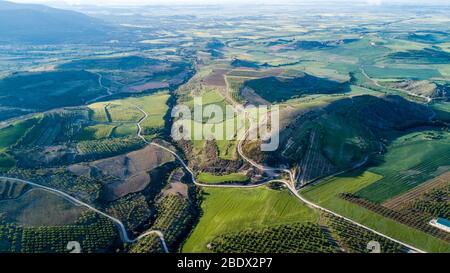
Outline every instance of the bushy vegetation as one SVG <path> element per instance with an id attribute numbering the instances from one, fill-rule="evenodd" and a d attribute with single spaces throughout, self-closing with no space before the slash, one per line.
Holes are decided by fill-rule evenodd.
<path id="1" fill-rule="evenodd" d="M 141 139 L 134 137 L 130 137 L 128 138 L 122 138 L 106 139 L 90 141 L 82 141 L 77 144 L 77 148 L 79 152 L 78 156 L 83 160 L 93 160 L 101 158 L 111 157 L 142 148 L 145 144 Z"/>
<path id="2" fill-rule="evenodd" d="M 15 182 L 3 180 L 0 180 L 0 200 L 15 199 L 19 197 L 23 194 L 28 190 L 30 189 L 30 186 L 24 183 Z"/>
<path id="3" fill-rule="evenodd" d="M 47 113 L 42 115 L 42 117 L 34 124 L 27 131 L 18 141 L 16 147 L 24 146 L 50 146 L 56 144 L 65 143 L 73 141 L 81 130 L 83 126 L 86 122 L 88 113 L 83 109 L 79 109 L 75 110 L 64 110 Z"/>
<path id="4" fill-rule="evenodd" d="M 217 189 L 213 188 L 205 189 L 201 206 L 203 214 L 199 222 L 182 248 L 183 252 L 209 252 L 207 246 L 215 237 L 225 234 L 238 232 L 248 228 L 257 229 L 284 224 L 316 222 L 318 218 L 318 212 L 308 207 L 300 202 L 286 191 L 264 188 L 246 189 Z"/>
<path id="5" fill-rule="evenodd" d="M 288 225 L 284 225 L 268 227 L 261 229 L 249 230 L 245 230 L 235 233 L 227 234 L 219 236 L 210 243 L 209 247 L 213 252 L 222 253 L 331 253 L 336 252 L 336 250 L 319 225 L 313 224 L 292 224 Z"/>
<path id="6" fill-rule="evenodd" d="M 221 183 L 239 182 L 241 183 L 248 182 L 249 178 L 245 175 L 237 173 L 224 175 L 216 175 L 209 173 L 200 173 L 198 177 L 199 181 L 205 183 L 210 183 L 214 184 Z"/>
<path id="7" fill-rule="evenodd" d="M 67 247 L 68 243 L 72 241 L 79 242 L 83 253 L 93 253 L 110 251 L 118 237 L 117 230 L 113 223 L 107 219 L 90 212 L 81 216 L 77 223 L 73 225 L 61 226 L 24 227 L 2 221 L 0 223 L 0 252 L 44 253 L 67 253 L 70 251 Z"/>
<path id="8" fill-rule="evenodd" d="M 358 197 L 358 196 L 350 194 L 341 194 L 340 197 L 345 200 L 352 202 L 360 206 L 368 209 L 387 218 L 389 218 L 406 225 L 411 227 L 422 231 L 435 237 L 445 241 L 450 242 L 450 235 L 447 233 L 436 228 L 428 224 L 431 219 L 428 215 L 422 215 L 415 213 L 401 213 L 371 202 Z"/>
<path id="9" fill-rule="evenodd" d="M 0 173 L 9 171 L 10 169 L 16 166 L 16 160 L 10 154 L 3 152 L 0 151 Z"/>
<path id="10" fill-rule="evenodd" d="M 447 166 L 450 158 L 450 143 L 448 140 L 448 133 L 443 132 L 430 134 L 426 132 L 408 134 L 392 143 L 392 145 L 387 147 L 388 151 L 386 154 L 373 157 L 373 164 L 377 166 L 370 169 L 370 170 L 383 176 L 383 178 L 375 183 L 361 190 L 357 194 L 362 197 L 375 202 L 380 203 L 385 201 L 419 185 L 449 170 Z"/>
<path id="11" fill-rule="evenodd" d="M 305 73 L 303 76 L 295 78 L 289 78 L 269 77 L 260 79 L 250 80 L 245 83 L 245 85 L 251 88 L 266 101 L 273 102 L 281 102 L 289 99 L 312 94 L 329 94 L 344 93 L 349 91 L 348 83 L 341 83 L 323 78 L 316 77 Z"/>
<path id="12" fill-rule="evenodd" d="M 37 117 L 35 118 L 27 119 L 23 121 L 14 123 L 11 125 L 7 127 L 0 129 L 0 150 L 16 144 L 21 137 L 26 134 L 27 131 L 37 123 L 38 123 L 40 119 L 41 118 Z"/>
<path id="13" fill-rule="evenodd" d="M 106 94 L 105 90 L 99 86 L 97 75 L 84 71 L 57 71 L 55 72 L 50 72 L 28 73 L 15 75 L 4 79 L 0 81 L 0 105 L 5 106 L 33 109 L 41 111 L 66 106 L 71 106 L 82 105 L 95 98 Z"/>
<path id="14" fill-rule="evenodd" d="M 346 201 L 339 197 L 339 194 L 344 193 L 354 194 L 361 189 L 370 185 L 381 179 L 383 176 L 368 172 L 355 172 L 357 171 L 336 177 L 330 178 L 314 186 L 302 191 L 302 195 L 306 198 L 326 208 L 391 237 L 420 248 L 426 251 L 433 252 L 446 252 L 450 250 L 450 245 L 444 241 L 424 232 L 405 225 L 360 206 L 351 202 Z"/>
<path id="15" fill-rule="evenodd" d="M 129 247 L 128 250 L 129 253 L 139 254 L 146 253 L 162 253 L 164 252 L 162 244 L 160 239 L 156 234 L 152 234 L 143 238 Z"/>
<path id="16" fill-rule="evenodd" d="M 127 56 L 125 57 L 105 58 L 89 59 L 79 60 L 70 62 L 59 66 L 62 69 L 80 70 L 84 69 L 107 70 L 124 70 L 135 69 L 143 66 L 160 65 L 164 62 L 156 59 L 151 59 L 138 56 Z"/>
<path id="17" fill-rule="evenodd" d="M 355 225 L 350 222 L 334 216 L 329 215 L 328 217 L 331 228 L 338 238 L 345 250 L 349 252 L 356 253 L 367 253 L 371 251 L 368 248 L 368 242 L 375 241 L 380 243 L 382 253 L 405 253 L 408 251 L 403 246 L 385 238 L 371 232 L 361 227 Z"/>
<path id="18" fill-rule="evenodd" d="M 425 194 L 418 200 L 417 200 L 412 204 L 411 209 L 413 211 L 417 211 L 431 215 L 435 217 L 440 217 L 448 219 L 450 218 L 450 202 L 449 198 L 450 194 L 450 185 L 439 189 L 433 190 Z"/>
<path id="19" fill-rule="evenodd" d="M 192 208 L 189 200 L 181 196 L 169 194 L 160 199 L 156 207 L 157 209 L 157 217 L 151 229 L 160 230 L 164 234 L 167 245 L 172 252 L 176 251 L 184 240 L 186 235 L 188 234 L 195 218 L 195 213 Z"/>
<path id="20" fill-rule="evenodd" d="M 132 232 L 136 235 L 140 229 L 137 229 L 147 222 L 148 222 L 152 214 L 151 209 L 145 198 L 142 194 L 133 194 L 120 199 L 107 209 L 108 213 L 119 219 L 125 223 L 127 230 Z"/>
<path id="21" fill-rule="evenodd" d="M 56 227 L 49 226 L 32 228 L 26 227 L 23 228 L 22 241 L 21 243 L 22 247 L 21 251 L 25 253 L 66 253 L 70 251 L 66 248 L 69 242 L 74 241 L 79 242 L 83 253 L 105 252 L 110 250 L 118 236 L 116 226 L 108 219 L 95 215 L 85 216 L 79 225 L 60 226 Z"/>
<path id="22" fill-rule="evenodd" d="M 78 176 L 63 168 L 24 169 L 14 168 L 7 173 L 8 176 L 29 181 L 35 182 L 35 183 L 61 190 L 88 202 L 97 200 L 100 196 L 102 184 L 100 179 L 94 179 L 84 176 Z"/>
<path id="23" fill-rule="evenodd" d="M 409 63 L 420 64 L 448 64 L 448 60 L 450 59 L 450 53 L 445 51 L 430 48 L 426 48 L 422 50 L 410 50 L 403 52 L 396 52 L 389 55 L 389 58 L 397 62 Z"/>
<path id="24" fill-rule="evenodd" d="M 0 253 L 15 253 L 20 252 L 20 245 L 22 237 L 22 229 L 13 224 L 0 220 Z"/>

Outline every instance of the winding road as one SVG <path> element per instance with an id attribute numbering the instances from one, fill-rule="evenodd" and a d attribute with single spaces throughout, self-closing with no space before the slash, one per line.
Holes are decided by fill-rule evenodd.
<path id="1" fill-rule="evenodd" d="M 119 232 L 121 239 L 124 243 L 134 243 L 147 236 L 152 234 L 157 235 L 160 239 L 165 252 L 167 253 L 169 252 L 165 241 L 162 232 L 155 230 L 149 231 L 142 234 L 135 239 L 130 239 L 123 223 L 118 219 L 101 211 L 90 205 L 62 191 L 48 187 L 32 182 L 20 179 L 1 176 L 0 180 L 6 180 L 14 182 L 23 183 L 27 184 L 53 194 L 60 196 L 74 204 L 78 206 L 83 206 L 94 212 L 99 214 L 109 219 L 115 223 L 119 228 Z"/>
<path id="2" fill-rule="evenodd" d="M 295 187 L 295 173 L 289 169 L 275 168 L 261 165 L 251 159 L 244 154 L 242 147 L 245 141 L 253 127 L 254 122 L 250 117 L 249 112 L 244 113 L 251 124 L 239 142 L 237 150 L 240 156 L 247 162 L 254 167 L 266 173 L 276 173 L 283 172 L 289 175 L 289 180 L 278 179 L 266 181 L 258 184 L 248 185 L 231 185 L 205 184 L 197 182 L 195 174 L 189 167 L 178 153 L 164 146 L 154 142 L 149 142 L 142 134 L 143 129 L 141 125 L 149 116 L 140 106 L 132 105 L 144 115 L 136 124 L 138 128 L 137 135 L 140 138 L 147 144 L 160 148 L 170 153 L 176 158 L 186 171 L 190 174 L 192 182 L 196 185 L 201 187 L 220 188 L 257 188 L 272 183 L 281 183 L 285 185 L 292 194 L 302 202 L 310 207 L 333 215 L 385 238 L 404 246 L 411 250 L 421 253 L 426 252 L 417 248 L 388 236 L 350 219 L 314 203 L 301 196 Z M 169 252 L 162 232 L 157 230 L 150 230 L 140 235 L 135 239 L 130 239 L 124 224 L 118 219 L 101 211 L 90 205 L 62 191 L 41 185 L 28 181 L 20 179 L 7 177 L 0 177 L 0 179 L 29 184 L 30 185 L 62 197 L 76 205 L 85 207 L 111 220 L 118 226 L 121 239 L 124 243 L 134 243 L 147 236 L 152 235 L 158 235 L 165 252 Z M 110 93 L 110 89 L 102 85 L 102 77 L 99 73 L 99 84 L 103 87 Z"/>
<path id="3" fill-rule="evenodd" d="M 196 185 L 201 187 L 222 188 L 255 188 L 263 186 L 270 183 L 281 183 L 285 185 L 294 196 L 311 208 L 325 212 L 350 222 L 353 224 L 365 229 L 387 239 L 397 243 L 417 253 L 426 253 L 422 250 L 381 233 L 375 230 L 323 207 L 312 202 L 301 196 L 295 187 L 295 175 L 291 170 L 287 169 L 272 168 L 270 167 L 264 166 L 255 162 L 246 156 L 243 152 L 242 146 L 249 133 L 253 126 L 253 121 L 249 119 L 251 124 L 246 132 L 243 136 L 238 145 L 238 152 L 240 156 L 252 166 L 264 172 L 284 172 L 289 174 L 290 180 L 272 180 L 258 184 L 252 185 L 220 185 L 202 184 L 197 181 L 194 173 L 180 156 L 175 152 L 159 144 L 152 142 L 148 142 L 142 134 L 142 130 L 141 123 L 149 116 L 143 109 L 138 106 L 134 105 L 144 115 L 137 124 L 138 128 L 138 136 L 146 143 L 162 149 L 174 155 L 186 171 L 190 174 L 192 182 Z M 248 117 L 247 111 L 246 113 L 247 117 Z"/>

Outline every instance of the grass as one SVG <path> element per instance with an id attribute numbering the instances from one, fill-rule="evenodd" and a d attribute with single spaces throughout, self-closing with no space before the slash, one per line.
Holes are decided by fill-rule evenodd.
<path id="1" fill-rule="evenodd" d="M 8 171 L 16 165 L 16 160 L 10 155 L 6 153 L 2 152 L 0 152 L 0 172 L 6 172 Z"/>
<path id="2" fill-rule="evenodd" d="M 34 118 L 23 121 L 17 122 L 7 127 L 0 130 L 0 150 L 1 150 L 15 144 L 27 131 L 27 130 L 33 126 L 38 122 L 38 118 Z"/>
<path id="3" fill-rule="evenodd" d="M 112 125 L 98 124 L 100 125 L 95 125 L 86 127 L 83 131 L 79 137 L 80 140 L 95 140 L 108 138 L 112 135 L 113 129 L 116 127 Z"/>
<path id="4" fill-rule="evenodd" d="M 138 129 L 136 125 L 134 124 L 122 124 L 114 129 L 112 133 L 112 136 L 115 137 L 120 137 L 135 136 L 136 134 Z"/>
<path id="5" fill-rule="evenodd" d="M 384 79 L 393 79 L 397 78 L 404 79 L 404 78 L 411 79 L 417 79 L 421 80 L 436 77 L 440 77 L 441 75 L 437 69 L 422 68 L 418 69 L 406 67 L 396 67 L 388 66 L 390 67 L 372 66 L 365 67 L 366 72 L 370 77 Z"/>
<path id="6" fill-rule="evenodd" d="M 323 152 L 334 164 L 340 167 L 347 167 L 356 162 L 363 160 L 367 153 L 375 149 L 371 141 L 372 137 L 370 132 L 360 124 L 339 115 L 332 115 L 326 115 L 321 121 L 322 128 L 325 128 L 322 143 L 323 141 Z"/>
<path id="7" fill-rule="evenodd" d="M 170 96 L 168 92 L 162 92 L 154 94 L 148 96 L 128 98 L 123 100 L 123 104 L 127 104 L 136 105 L 140 107 L 148 114 L 148 118 L 141 124 L 145 134 L 146 130 L 154 129 L 158 129 L 163 128 L 165 124 L 164 117 L 169 109 L 167 102 L 169 100 Z"/>
<path id="8" fill-rule="evenodd" d="M 145 115 L 135 106 L 138 106 L 148 114 L 148 117 L 141 123 L 144 135 L 153 135 L 165 126 L 165 122 L 164 118 L 169 108 L 167 104 L 170 97 L 169 92 L 165 91 L 145 96 L 133 97 L 89 105 L 91 111 L 91 120 L 100 124 L 93 126 L 87 127 L 81 139 L 98 139 L 112 136 L 115 137 L 121 137 L 135 135 L 137 131 L 136 123 L 142 119 Z"/>
<path id="9" fill-rule="evenodd" d="M 249 179 L 246 175 L 235 173 L 224 175 L 216 175 L 209 173 L 200 173 L 198 177 L 198 180 L 203 183 L 210 183 L 212 184 L 230 182 L 247 182 Z"/>
<path id="10" fill-rule="evenodd" d="M 378 166 L 371 168 L 370 171 L 382 175 L 383 179 L 361 190 L 357 194 L 362 197 L 370 200 L 374 202 L 381 203 L 407 191 L 449 170 L 450 150 L 449 133 L 444 133 L 440 134 L 433 132 L 422 132 L 409 134 L 400 138 L 392 143 L 388 148 L 388 152 L 380 158 L 381 161 Z"/>
<path id="11" fill-rule="evenodd" d="M 270 189 L 265 188 L 247 189 L 205 189 L 205 198 L 202 204 L 203 215 L 195 228 L 189 237 L 182 249 L 183 252 L 209 252 L 207 246 L 215 237 L 227 233 L 240 231 L 249 228 L 257 229 L 263 227 L 271 226 L 290 223 L 300 223 L 315 222 L 318 220 L 319 214 L 301 203 L 286 191 L 279 191 Z"/>
<path id="12" fill-rule="evenodd" d="M 143 114 L 135 107 L 127 105 L 121 104 L 113 104 L 115 103 L 108 105 L 107 110 L 111 118 L 112 122 L 137 122 L 142 118 Z"/>
<path id="13" fill-rule="evenodd" d="M 194 147 L 199 153 L 204 147 L 205 143 L 204 139 L 208 139 L 207 135 L 200 140 L 196 139 L 195 135 L 200 133 L 195 131 L 198 128 L 200 132 L 210 131 L 214 134 L 221 131 L 223 132 L 215 141 L 218 149 L 219 157 L 225 160 L 235 160 L 238 141 L 237 141 L 235 136 L 237 133 L 237 118 L 230 118 L 225 120 L 219 116 L 213 115 L 213 119 L 218 119 L 213 122 L 208 119 L 210 118 L 204 118 L 194 121 L 194 117 L 192 116 L 192 120 L 187 120 L 179 121 L 183 124 L 184 128 L 190 128 L 191 137 L 193 140 Z M 203 110 L 210 105 L 217 105 L 222 109 L 224 116 L 226 113 L 226 105 L 227 103 L 222 95 L 218 91 L 213 89 L 214 90 L 206 90 L 201 94 Z M 192 98 L 184 104 L 192 109 L 199 106 L 194 104 L 194 100 Z M 227 133 L 227 128 L 231 130 Z M 235 129 L 233 131 L 229 128 Z"/>
<path id="14" fill-rule="evenodd" d="M 93 111 L 92 112 L 90 119 L 93 121 L 98 122 L 108 122 L 108 118 L 106 112 L 105 113 L 105 108 L 106 104 L 104 103 L 97 103 L 89 105 L 89 109 Z"/>
<path id="15" fill-rule="evenodd" d="M 399 223 L 363 208 L 357 205 L 339 198 L 338 193 L 354 193 L 363 188 L 375 183 L 384 177 L 371 172 L 358 173 L 354 172 L 349 174 L 331 178 L 313 187 L 303 190 L 303 196 L 315 203 L 367 226 L 384 234 L 412 245 L 429 252 L 450 252 L 450 244 L 440 240 L 422 232 Z"/>

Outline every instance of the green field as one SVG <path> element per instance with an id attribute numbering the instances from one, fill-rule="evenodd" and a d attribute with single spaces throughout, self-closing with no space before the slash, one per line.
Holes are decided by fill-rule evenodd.
<path id="1" fill-rule="evenodd" d="M 209 173 L 200 173 L 198 177 L 198 180 L 203 183 L 208 183 L 213 184 L 231 182 L 248 182 L 249 178 L 245 175 L 237 173 L 230 174 L 224 175 L 216 175 Z"/>
<path id="2" fill-rule="evenodd" d="M 148 115 L 148 118 L 143 121 L 141 125 L 143 128 L 145 134 L 149 133 L 153 129 L 161 129 L 165 124 L 164 118 L 169 108 L 167 102 L 170 96 L 167 92 L 160 92 L 152 95 L 141 97 L 135 97 L 129 98 L 122 100 L 123 104 L 130 105 L 136 105 L 143 109 Z M 128 117 L 132 119 L 136 117 L 135 112 L 131 112 L 131 116 Z"/>
<path id="3" fill-rule="evenodd" d="M 392 143 L 388 148 L 388 152 L 384 155 L 378 157 L 377 167 L 370 168 L 370 171 L 381 175 L 383 178 L 375 183 L 368 186 L 357 192 L 359 196 L 365 198 L 374 202 L 381 203 L 387 200 L 405 192 L 449 170 L 450 154 L 450 140 L 449 133 L 423 132 L 409 134 L 400 138 Z"/>
<path id="4" fill-rule="evenodd" d="M 205 189 L 204 200 L 201 207 L 203 211 L 203 215 L 182 249 L 183 252 L 208 252 L 207 245 L 216 237 L 226 233 L 237 232 L 247 228 L 257 228 L 277 225 L 289 223 L 299 223 L 316 222 L 319 216 L 318 212 L 312 210 L 304 205 L 286 191 L 280 191 L 269 189 L 264 187 L 253 189 Z"/>
<path id="5" fill-rule="evenodd" d="M 422 68 L 418 69 L 407 67 L 393 67 L 369 66 L 364 68 L 370 77 L 382 79 L 397 79 L 395 78 L 417 79 L 421 80 L 423 79 L 427 79 L 435 77 L 440 77 L 441 75 L 438 70 L 434 69 L 426 68 Z"/>
<path id="6" fill-rule="evenodd" d="M 95 125 L 87 127 L 85 127 L 83 131 L 79 137 L 80 140 L 93 140 L 109 138 L 112 134 L 113 129 L 116 128 L 112 125 L 108 125 L 100 124 L 99 125 Z"/>
<path id="7" fill-rule="evenodd" d="M 344 193 L 354 193 L 363 188 L 375 183 L 383 178 L 382 176 L 369 172 L 360 173 L 354 172 L 347 175 L 343 175 L 329 179 L 317 185 L 304 190 L 300 193 L 309 200 L 339 214 L 347 217 L 357 222 L 365 225 L 384 234 L 430 252 L 450 252 L 450 244 L 435 238 L 430 235 L 404 225 L 363 208 L 357 205 L 339 198 L 337 194 Z"/>
<path id="8" fill-rule="evenodd" d="M 134 124 L 122 124 L 114 129 L 112 133 L 113 136 L 116 137 L 123 137 L 132 136 L 136 135 L 138 129 L 136 125 Z"/>
<path id="9" fill-rule="evenodd" d="M 9 126 L 2 129 L 0 129 L 0 150 L 1 150 L 17 143 L 20 138 L 27 132 L 27 130 L 36 124 L 38 120 L 38 118 L 31 118 L 33 119 L 28 119 L 24 121 L 18 122 L 15 123 Z"/>
<path id="10" fill-rule="evenodd" d="M 133 97 L 88 105 L 91 112 L 90 119 L 94 122 L 99 124 L 85 128 L 83 133 L 81 139 L 98 139 L 110 137 L 124 137 L 136 135 L 137 131 L 136 123 L 144 118 L 144 114 L 137 108 L 139 107 L 149 115 L 141 124 L 144 135 L 149 135 L 153 136 L 165 126 L 165 122 L 164 118 L 169 108 L 167 104 L 170 97 L 169 93 L 165 91 L 144 96 Z"/>

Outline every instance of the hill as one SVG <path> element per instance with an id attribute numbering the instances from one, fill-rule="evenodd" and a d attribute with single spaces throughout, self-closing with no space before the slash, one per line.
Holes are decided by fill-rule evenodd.
<path id="1" fill-rule="evenodd" d="M 32 43 L 48 43 L 71 42 L 82 42 L 95 41 L 106 37 L 108 28 L 102 21 L 88 16 L 78 12 L 52 8 L 44 5 L 20 4 L 4 1 L 0 1 L 0 42 L 7 43 L 15 42 Z"/>

